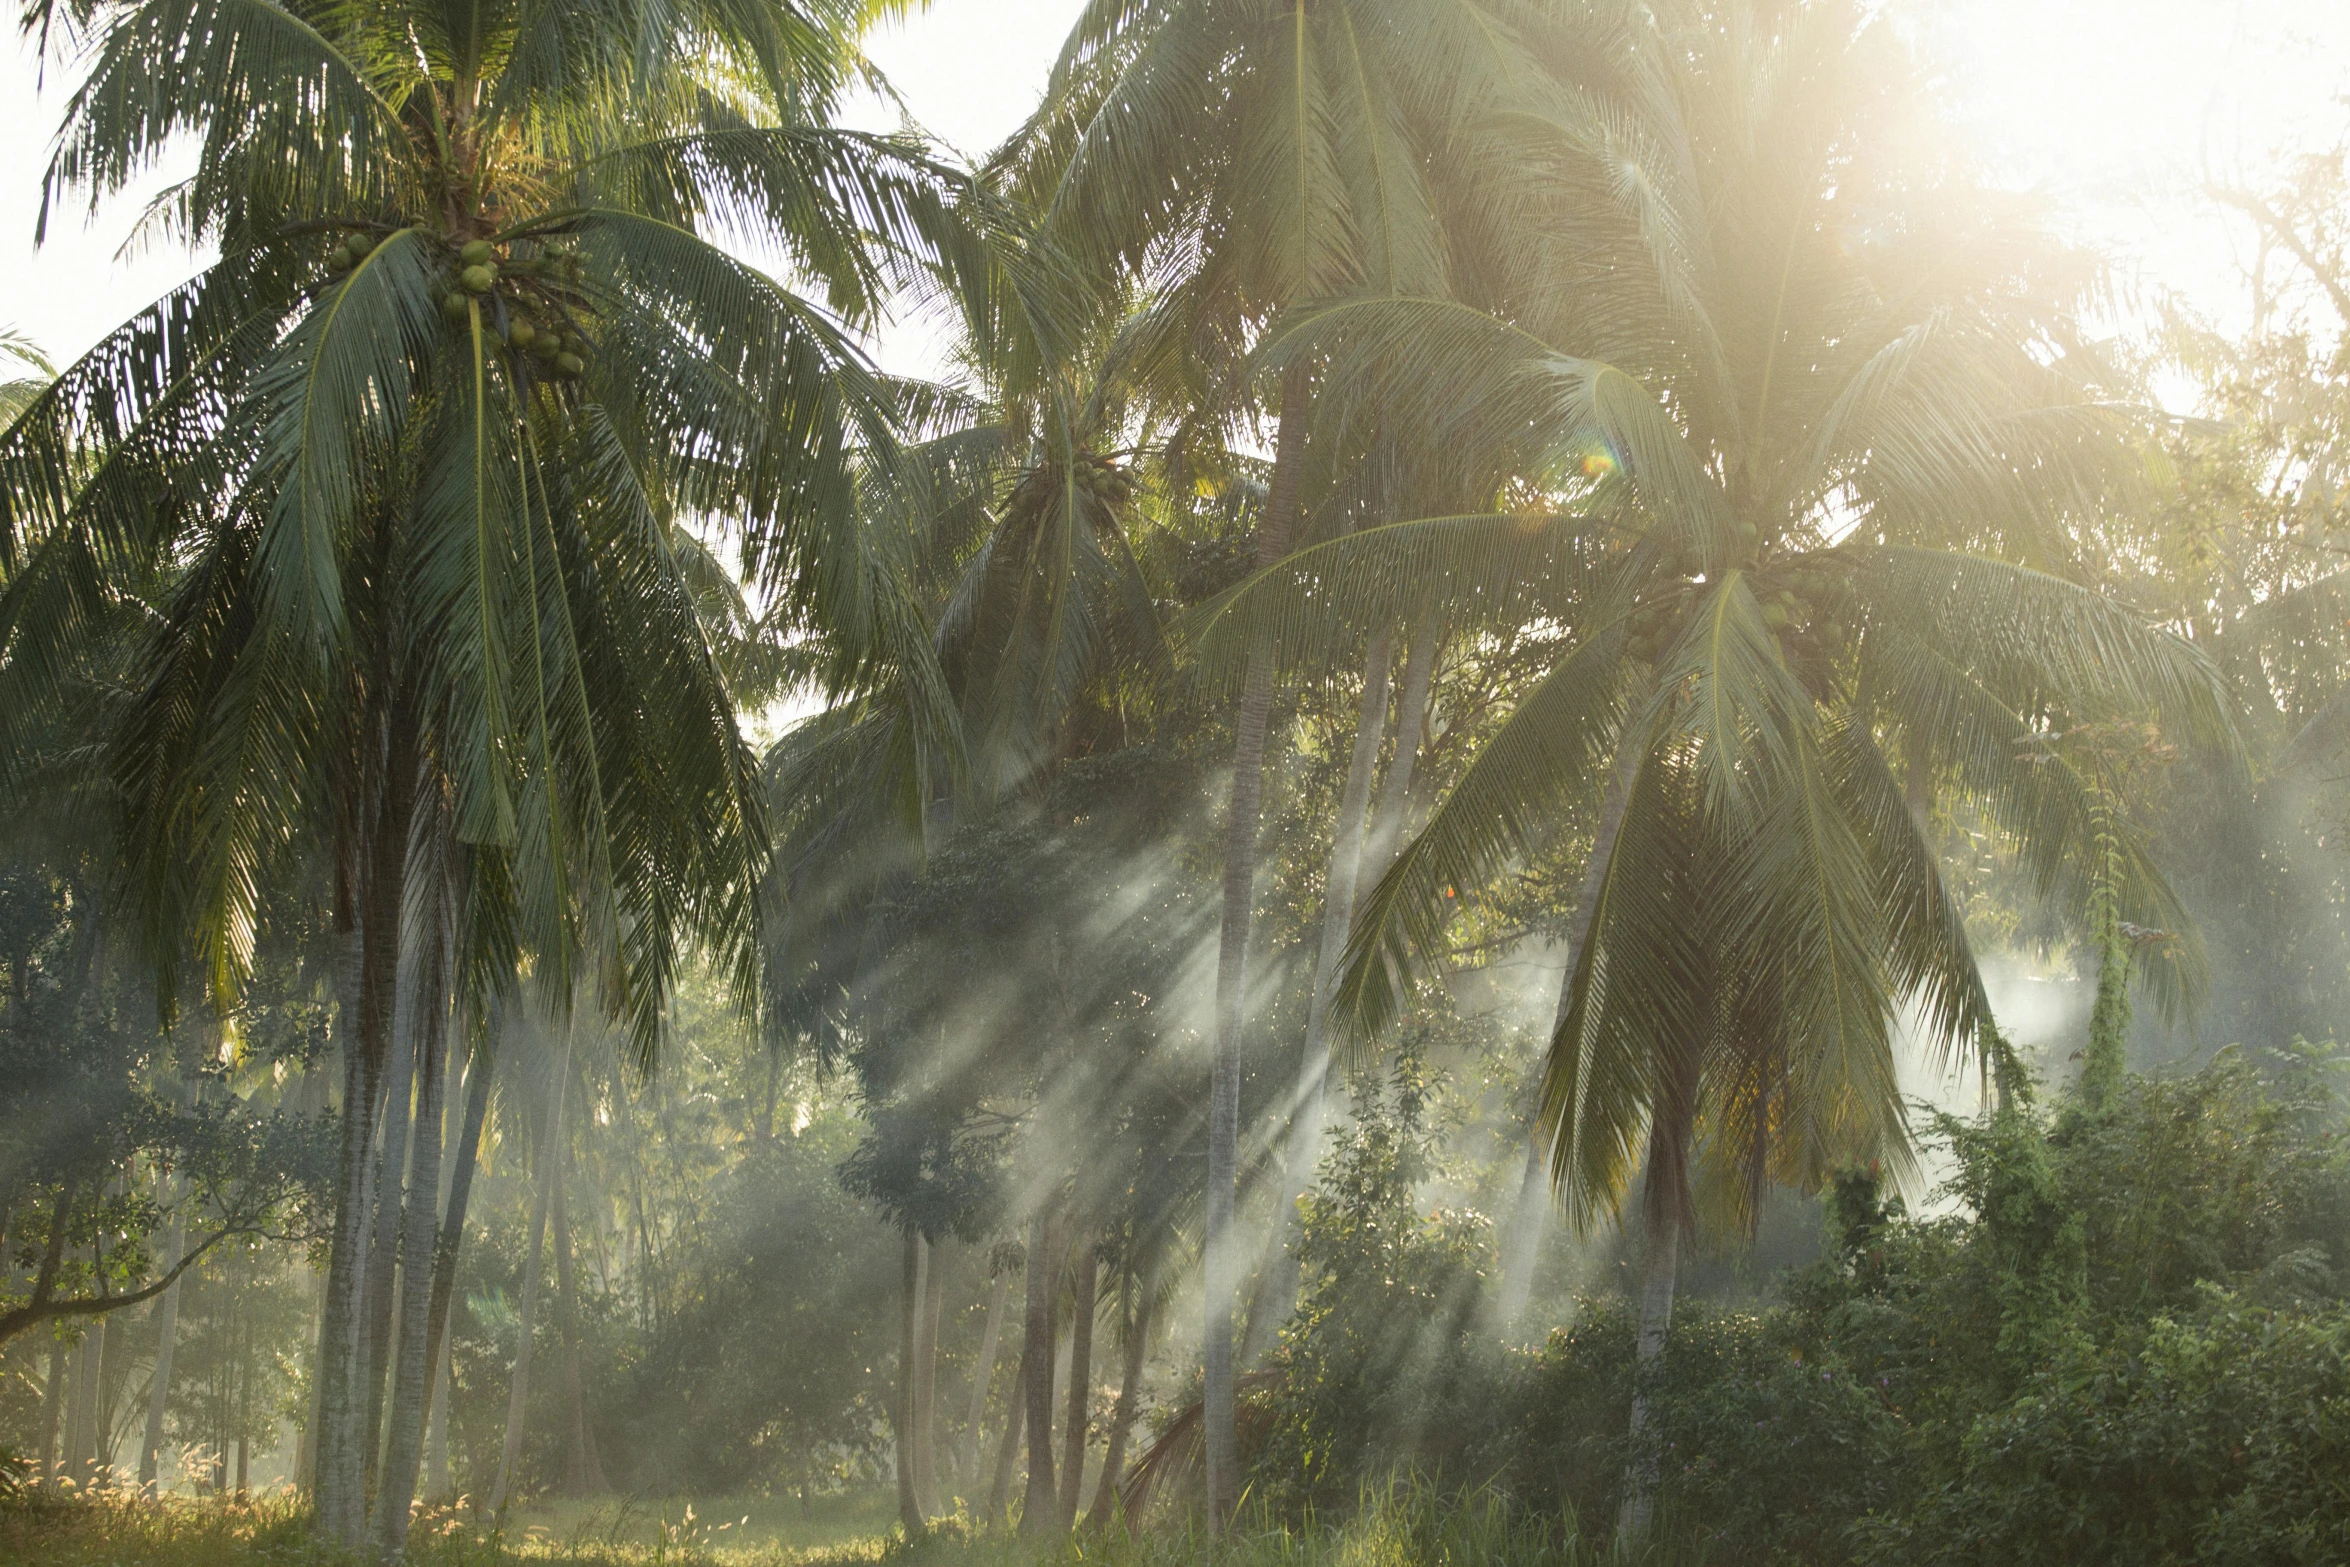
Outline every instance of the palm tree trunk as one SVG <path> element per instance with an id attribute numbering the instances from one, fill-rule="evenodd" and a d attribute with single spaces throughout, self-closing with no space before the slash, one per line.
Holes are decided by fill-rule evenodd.
<path id="1" fill-rule="evenodd" d="M 364 877 L 357 900 L 344 916 L 341 996 L 356 1014 L 354 1036 L 346 1042 L 345 1092 L 335 1231 L 330 1247 L 328 1299 L 321 1332 L 316 1527 L 329 1543 L 353 1550 L 362 1546 L 366 1523 L 365 1477 L 372 1433 L 364 1430 L 369 1379 L 364 1314 L 368 1232 L 376 1168 L 372 1138 L 390 1052 L 415 768 L 415 727 L 404 700 L 395 697 L 387 717 L 382 768 L 362 814 L 369 819 L 356 858 Z"/>
<path id="2" fill-rule="evenodd" d="M 1234 1421 L 1233 1318 L 1239 1277 L 1234 1222 L 1247 956 L 1250 938 L 1265 746 L 1274 682 L 1273 649 L 1261 643 L 1252 650 L 1236 716 L 1232 781 L 1222 873 L 1222 900 L 1216 988 L 1216 1029 L 1211 1071 L 1203 1274 L 1204 1435 L 1211 1528 L 1221 1535 L 1237 1503 L 1239 1478 Z M 1299 501 L 1310 384 L 1303 361 L 1284 372 L 1281 385 L 1275 460 L 1254 554 L 1260 568 L 1284 556 Z"/>
<path id="3" fill-rule="evenodd" d="M 1139 1278 L 1131 1281 L 1131 1296 L 1136 1302 L 1127 1326 L 1120 1390 L 1108 1430 L 1104 1461 L 1087 1519 L 1089 1530 L 1103 1530 L 1112 1523 L 1128 1438 L 1138 1411 L 1141 1375 L 1145 1364 L 1153 1303 Z"/>
<path id="4" fill-rule="evenodd" d="M 138 1475 L 141 1494 L 152 1501 L 158 1494 L 159 1456 L 163 1435 L 174 1354 L 181 1280 L 175 1279 L 158 1300 L 154 1315 L 157 1335 L 144 1429 L 141 1442 Z M 188 1187 L 184 1178 L 176 1183 L 179 1196 L 163 1254 L 176 1265 L 186 1245 L 184 1204 Z"/>
<path id="5" fill-rule="evenodd" d="M 919 1349 L 919 1327 L 924 1274 L 923 1238 L 918 1228 L 908 1224 L 902 1231 L 901 1269 L 899 1386 L 894 1410 L 896 1487 L 900 1522 L 909 1540 L 924 1532 L 926 1521 L 917 1486 L 914 1429 L 916 1365 Z"/>
<path id="6" fill-rule="evenodd" d="M 399 1008 L 401 1026 L 396 1026 L 379 1133 L 365 1296 L 367 1356 L 366 1410 L 362 1433 L 367 1490 L 375 1491 L 379 1477 L 383 1407 L 389 1370 L 403 1212 L 404 1182 L 417 1075 L 416 1024 L 412 1005 Z"/>
<path id="7" fill-rule="evenodd" d="M 431 1362 L 427 1358 L 448 1057 L 445 940 L 436 909 L 435 927 L 429 934 L 424 983 L 419 987 L 416 1050 L 417 1102 L 400 1235 L 396 1354 L 392 1358 L 389 1423 L 378 1478 L 373 1532 L 388 1554 L 403 1547 L 416 1486 Z"/>
<path id="8" fill-rule="evenodd" d="M 566 1183 L 559 1171 L 555 1185 L 552 1218 L 552 1236 L 558 1288 L 559 1329 L 563 1341 L 569 1429 L 566 1486 L 575 1497 L 601 1495 L 606 1488 L 586 1408 L 576 1274 L 568 1220 Z"/>
<path id="9" fill-rule="evenodd" d="M 448 1406 L 451 1376 L 451 1353 L 445 1338 L 436 1357 L 425 1439 L 425 1497 L 428 1503 L 439 1506 L 451 1496 L 448 1433 Z"/>
<path id="10" fill-rule="evenodd" d="M 95 1450 L 97 1346 L 94 1334 L 86 1333 L 75 1349 L 72 1402 L 68 1426 L 66 1471 L 79 1487 L 87 1487 L 91 1460 Z"/>
<path id="11" fill-rule="evenodd" d="M 1005 1430 L 999 1446 L 988 1502 L 988 1516 L 991 1521 L 1004 1519 L 1009 1506 L 1012 1480 L 1021 1449 L 1025 1426 L 1027 1374 L 1025 1360 L 1017 1370 Z"/>
<path id="12" fill-rule="evenodd" d="M 58 1448 L 67 1406 L 66 1391 L 70 1379 L 71 1351 L 62 1339 L 52 1341 L 49 1356 L 49 1370 L 44 1385 L 38 1450 L 39 1472 L 44 1483 L 53 1485 L 63 1471 L 65 1461 Z"/>
<path id="13" fill-rule="evenodd" d="M 1627 1470 L 1621 1528 L 1628 1541 L 1642 1541 L 1648 1532 L 1660 1470 L 1660 1460 L 1651 1426 L 1648 1389 L 1664 1352 L 1676 1288 L 1680 1231 L 1678 1208 L 1670 1205 L 1650 1217 L 1645 1247 L 1635 1365 L 1635 1388 L 1629 1424 L 1630 1459 Z"/>
<path id="14" fill-rule="evenodd" d="M 448 1330 L 457 1267 L 481 1137 L 491 1093 L 495 1056 L 486 1045 L 472 1052 L 467 1070 L 466 1098 L 445 1211 L 434 1247 L 426 1347 L 427 1362 L 441 1367 L 444 1386 L 449 1360 Z M 445 1420 L 445 1406 L 436 1416 Z"/>
<path id="15" fill-rule="evenodd" d="M 1097 1248 L 1089 1243 L 1079 1252 L 1074 1267 L 1071 1358 L 1066 1407 L 1059 1519 L 1063 1529 L 1073 1528 L 1079 1507 L 1087 1444 L 1090 1436 L 1091 1358 L 1099 1273 Z"/>
<path id="16" fill-rule="evenodd" d="M 946 1270 L 943 1243 L 923 1238 L 924 1281 L 915 1372 L 913 1418 L 916 1497 L 926 1519 L 941 1512 L 937 1474 L 936 1380 L 939 1332 L 943 1311 L 943 1287 Z"/>
<path id="17" fill-rule="evenodd" d="M 544 1241 L 559 1164 L 557 1150 L 562 1133 L 562 1110 L 570 1063 L 570 1036 L 567 1028 L 566 1042 L 553 1084 L 543 1143 L 539 1151 L 536 1195 L 526 1243 L 518 1309 L 518 1346 L 510 1387 L 509 1408 L 499 1467 L 489 1503 L 491 1517 L 502 1520 L 525 1433 L 529 1378 Z"/>
<path id="18" fill-rule="evenodd" d="M 958 1471 L 963 1485 L 975 1493 L 977 1488 L 982 1426 L 995 1363 L 1000 1345 L 1002 1321 L 1008 1298 L 1010 1279 L 1008 1271 L 997 1272 L 991 1284 L 990 1303 L 968 1404 L 967 1419 L 958 1456 Z"/>
<path id="19" fill-rule="evenodd" d="M 1270 1341 L 1273 1323 L 1286 1320 L 1295 1305 L 1299 1279 L 1300 1199 L 1311 1185 L 1321 1150 L 1331 1058 L 1328 1030 L 1329 1006 L 1354 916 L 1368 804 L 1386 729 L 1393 636 L 1384 626 L 1371 637 L 1349 766 L 1338 804 L 1326 873 L 1324 905 L 1283 1183 L 1277 1208 L 1275 1239 L 1248 1323 L 1243 1349 L 1243 1362 L 1255 1362 Z"/>
<path id="20" fill-rule="evenodd" d="M 1026 1407 L 1028 1471 L 1020 1528 L 1024 1534 L 1043 1535 L 1052 1529 L 1058 1502 L 1052 1444 L 1054 1363 L 1058 1337 L 1056 1320 L 1060 1266 L 1058 1224 L 1041 1214 L 1031 1223 L 1023 1352 L 1023 1397 Z"/>

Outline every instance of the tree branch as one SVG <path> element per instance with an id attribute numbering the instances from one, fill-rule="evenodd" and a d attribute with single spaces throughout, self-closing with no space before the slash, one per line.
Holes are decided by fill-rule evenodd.
<path id="1" fill-rule="evenodd" d="M 45 1278 L 25 1305 L 0 1313 L 0 1345 L 44 1322 L 66 1318 L 98 1316 L 145 1302 L 163 1293 L 212 1248 L 232 1236 L 264 1234 L 264 1227 L 256 1222 L 237 1222 L 212 1233 L 159 1278 L 137 1290 L 121 1294 L 48 1299 L 47 1290 L 54 1280 L 54 1266 L 44 1268 Z"/>

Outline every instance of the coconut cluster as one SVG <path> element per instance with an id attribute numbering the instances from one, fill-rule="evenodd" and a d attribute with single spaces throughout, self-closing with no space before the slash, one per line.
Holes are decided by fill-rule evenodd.
<path id="1" fill-rule="evenodd" d="M 1133 483 L 1130 475 L 1107 459 L 1086 452 L 1077 458 L 1074 469 L 1078 484 L 1104 505 L 1121 508 L 1132 498 Z"/>
<path id="2" fill-rule="evenodd" d="M 533 363 L 540 373 L 560 379 L 575 379 L 583 373 L 593 345 L 578 328 L 574 310 L 585 267 L 571 245 L 559 240 L 522 255 L 477 237 L 459 246 L 441 296 L 442 313 L 454 326 L 467 327 L 477 309 L 490 336 L 524 362 Z"/>

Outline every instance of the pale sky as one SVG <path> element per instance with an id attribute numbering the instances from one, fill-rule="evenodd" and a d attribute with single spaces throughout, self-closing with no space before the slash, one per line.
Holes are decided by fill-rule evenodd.
<path id="1" fill-rule="evenodd" d="M 2236 233 L 2192 199 L 2204 179 L 2257 171 L 2277 147 L 2331 145 L 2350 125 L 2350 0 L 1896 0 L 1948 71 L 1966 128 L 2012 182 L 2047 192 L 2076 230 L 2123 258 L 2145 284 L 2180 288 L 2218 312 L 2233 303 Z M 195 259 L 171 251 L 117 259 L 139 204 L 127 199 L 102 213 L 94 228 L 69 214 L 37 253 L 30 242 L 40 174 L 63 98 L 56 82 L 37 94 L 30 50 L 12 27 L 0 53 L 0 98 L 14 131 L 0 139 L 0 325 L 18 325 L 62 361 L 84 350 L 110 326 L 193 270 Z M 1034 102 L 1080 0 L 934 0 L 928 8 L 874 36 L 870 50 L 919 121 L 955 148 L 975 156 L 1017 125 Z M 935 362 L 919 323 L 908 323 L 879 347 L 892 368 L 920 371 Z M 894 114 L 875 103 L 855 118 L 868 126 L 894 124 Z"/>

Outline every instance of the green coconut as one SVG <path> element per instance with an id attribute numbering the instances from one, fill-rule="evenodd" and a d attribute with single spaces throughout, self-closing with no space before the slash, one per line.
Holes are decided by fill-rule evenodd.
<path id="1" fill-rule="evenodd" d="M 565 378 L 575 378 L 583 373 L 585 366 L 584 361 L 578 354 L 568 351 L 558 354 L 555 361 L 556 373 Z"/>
<path id="2" fill-rule="evenodd" d="M 539 335 L 532 322 L 524 318 L 517 318 L 512 322 L 507 335 L 509 344 L 519 350 L 529 350 Z"/>
<path id="3" fill-rule="evenodd" d="M 1785 628 L 1789 624 L 1790 614 L 1786 607 L 1778 603 L 1770 603 L 1763 608 L 1763 618 L 1767 626 L 1775 631 Z"/>
<path id="4" fill-rule="evenodd" d="M 463 325 L 469 320 L 470 312 L 467 296 L 460 291 L 452 291 L 442 297 L 441 308 L 445 318 L 454 325 Z"/>
<path id="5" fill-rule="evenodd" d="M 495 248 L 488 240 L 476 239 L 462 245 L 458 253 L 461 263 L 467 266 L 487 264 L 493 260 L 496 254 Z"/>
<path id="6" fill-rule="evenodd" d="M 487 294 L 494 286 L 497 274 L 491 265 L 483 263 L 465 266 L 460 275 L 460 282 L 465 290 L 476 295 Z"/>
<path id="7" fill-rule="evenodd" d="M 526 347 L 533 356 L 543 360 L 554 360 L 562 351 L 562 334 L 553 329 L 535 333 Z"/>
<path id="8" fill-rule="evenodd" d="M 368 255 L 375 246 L 375 238 L 365 232 L 349 235 L 344 242 L 344 247 L 355 261 Z"/>
<path id="9" fill-rule="evenodd" d="M 339 273 L 349 270 L 353 263 L 353 259 L 347 249 L 339 245 L 330 249 L 325 256 L 325 263 L 331 272 Z"/>

